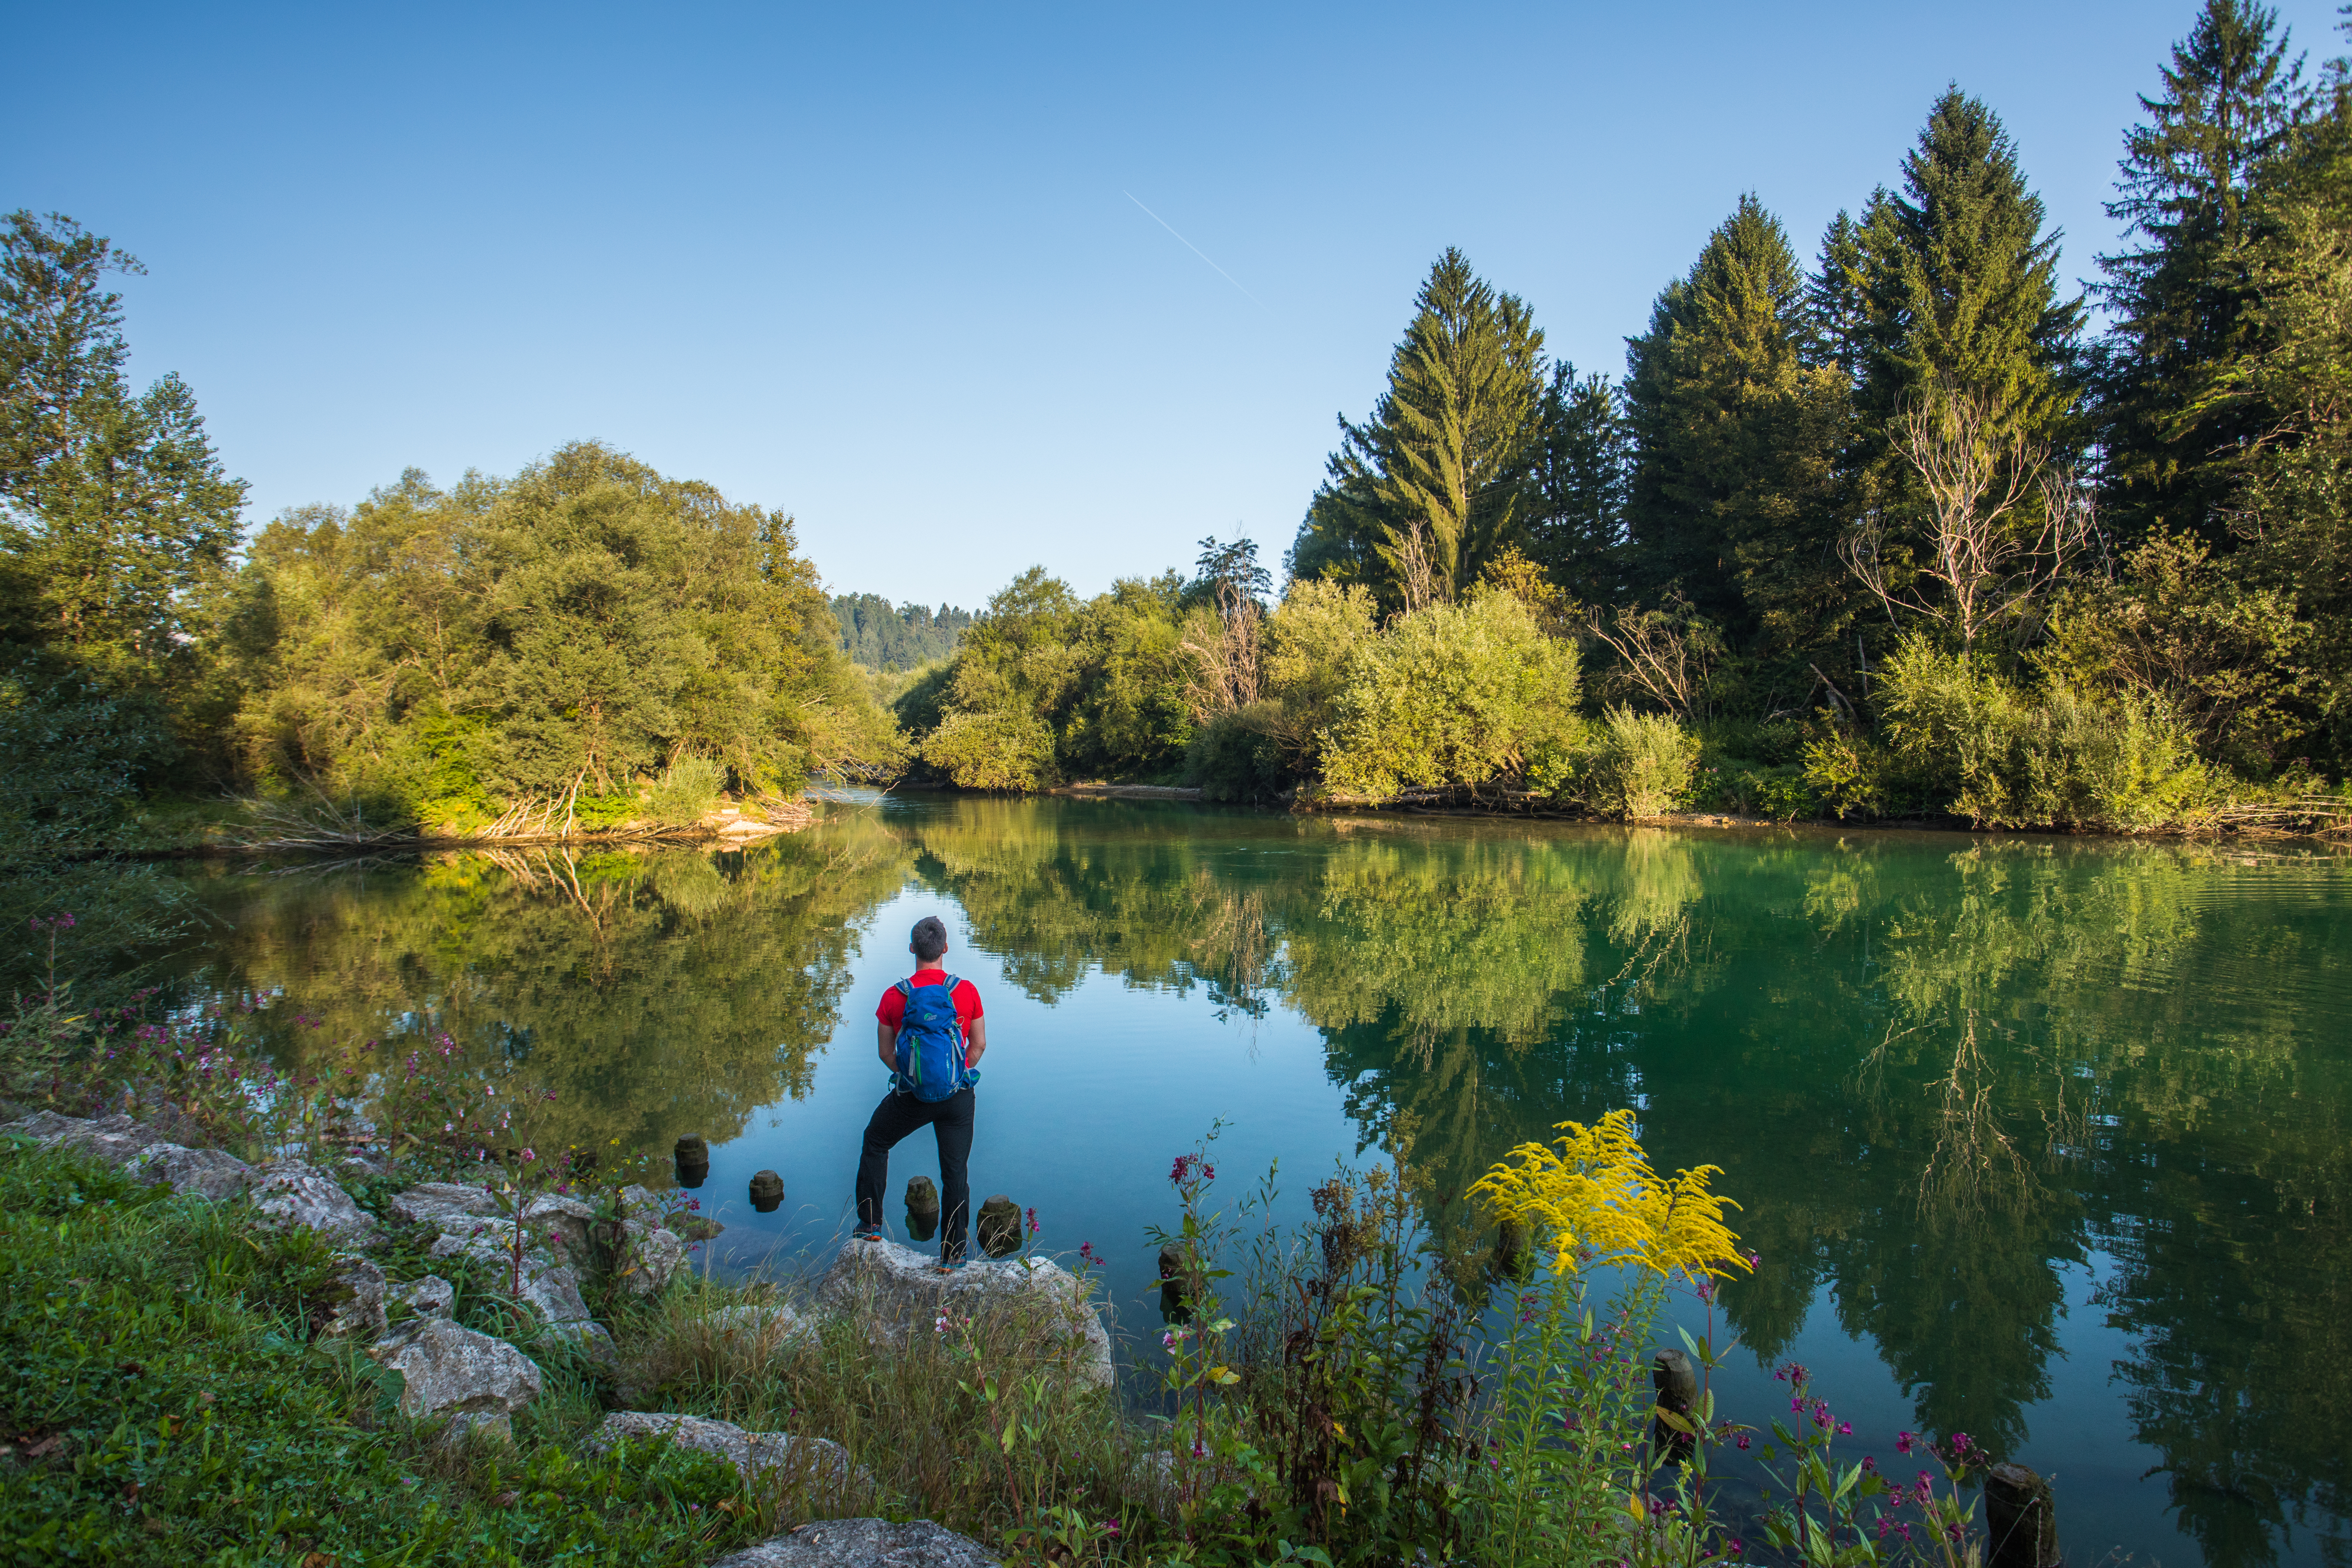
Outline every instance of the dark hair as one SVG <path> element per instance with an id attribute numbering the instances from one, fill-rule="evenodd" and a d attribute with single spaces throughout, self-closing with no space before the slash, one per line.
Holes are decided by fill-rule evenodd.
<path id="1" fill-rule="evenodd" d="M 937 916 L 926 916 L 913 926 L 910 936 L 912 949 L 916 956 L 924 963 L 938 960 L 945 952 L 948 945 L 947 932 L 943 922 Z"/>

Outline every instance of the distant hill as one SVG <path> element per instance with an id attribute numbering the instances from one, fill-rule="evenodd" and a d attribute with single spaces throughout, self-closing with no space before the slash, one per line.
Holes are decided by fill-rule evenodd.
<path id="1" fill-rule="evenodd" d="M 840 646 L 856 662 L 878 670 L 908 670 L 952 656 L 961 636 L 973 618 L 971 612 L 943 605 L 935 609 L 913 603 L 895 607 L 882 596 L 866 594 L 833 595 L 829 603 L 840 627 Z"/>

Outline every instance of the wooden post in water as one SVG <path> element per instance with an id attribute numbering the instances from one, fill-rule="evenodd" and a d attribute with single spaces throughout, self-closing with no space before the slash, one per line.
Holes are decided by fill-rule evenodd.
<path id="1" fill-rule="evenodd" d="M 1685 1352 L 1669 1348 L 1655 1356 L 1652 1378 L 1656 1391 L 1655 1410 L 1672 1413 L 1685 1422 L 1695 1424 L 1698 1390 L 1697 1374 Z M 1652 1449 L 1668 1463 L 1679 1464 L 1690 1456 L 1695 1444 L 1695 1433 L 1679 1429 L 1664 1418 L 1653 1415 Z"/>
<path id="2" fill-rule="evenodd" d="M 754 1174 L 749 1183 L 749 1197 L 756 1212 L 763 1214 L 773 1212 L 782 1203 L 784 1194 L 784 1187 L 779 1173 L 772 1170 L 761 1170 Z"/>
<path id="3" fill-rule="evenodd" d="M 698 1188 L 709 1176 L 710 1164 L 709 1148 L 705 1140 L 699 1136 L 687 1135 L 677 1139 L 674 1148 L 676 1178 L 679 1186 L 685 1188 Z"/>
<path id="4" fill-rule="evenodd" d="M 2054 1504 L 2050 1483 L 2029 1468 L 2011 1463 L 1994 1465 L 1983 1482 L 1988 1533 L 1986 1568 L 2059 1568 L 2063 1563 L 2054 1520 Z"/>

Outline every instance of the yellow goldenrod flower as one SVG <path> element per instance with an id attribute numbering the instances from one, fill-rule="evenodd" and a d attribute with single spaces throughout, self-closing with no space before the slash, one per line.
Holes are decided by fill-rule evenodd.
<path id="1" fill-rule="evenodd" d="M 1736 1236 L 1724 1225 L 1723 1209 L 1738 1205 L 1707 1191 L 1709 1179 L 1722 1169 L 1707 1164 L 1663 1180 L 1653 1172 L 1633 1130 L 1633 1111 L 1618 1109 L 1591 1127 L 1572 1121 L 1558 1124 L 1555 1145 L 1528 1142 L 1513 1149 L 1474 1188 L 1498 1220 L 1539 1227 L 1554 1253 L 1553 1271 L 1563 1274 L 1575 1263 L 1580 1249 L 1590 1249 L 1596 1261 L 1636 1263 L 1664 1275 L 1728 1277 L 1729 1268 L 1751 1267 L 1735 1249 Z"/>

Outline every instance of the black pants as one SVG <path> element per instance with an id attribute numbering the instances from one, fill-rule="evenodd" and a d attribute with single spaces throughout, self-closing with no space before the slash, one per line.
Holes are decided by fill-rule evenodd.
<path id="1" fill-rule="evenodd" d="M 882 1225 L 889 1150 L 926 1124 L 934 1128 L 943 1189 L 940 1237 L 942 1258 L 951 1261 L 964 1256 L 969 1221 L 968 1161 L 973 1137 L 976 1096 L 969 1086 L 945 1100 L 926 1103 L 911 1094 L 892 1092 L 877 1108 L 866 1129 L 855 1190 L 860 1229 L 878 1229 Z"/>

